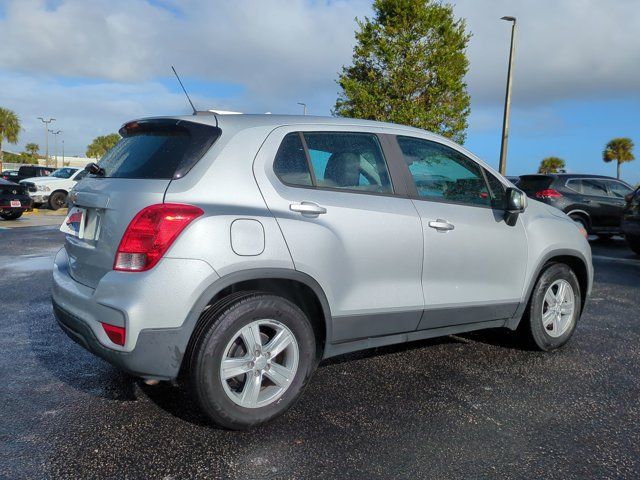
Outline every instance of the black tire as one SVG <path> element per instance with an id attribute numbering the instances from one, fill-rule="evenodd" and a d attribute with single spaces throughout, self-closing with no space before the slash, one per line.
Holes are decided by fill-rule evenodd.
<path id="1" fill-rule="evenodd" d="M 2 218 L 5 220 L 15 220 L 19 218 L 23 215 L 23 211 L 15 211 L 13 212 L 1 213 L 0 216 Z"/>
<path id="2" fill-rule="evenodd" d="M 311 376 L 316 365 L 315 340 L 312 326 L 303 312 L 293 303 L 279 296 L 257 292 L 251 292 L 244 294 L 235 294 L 233 298 L 204 311 L 194 337 L 189 362 L 189 383 L 196 401 L 207 416 L 216 424 L 227 429 L 238 430 L 248 429 L 272 420 L 286 411 L 298 398 Z M 258 319 L 272 319 L 284 324 L 293 334 L 299 347 L 298 366 L 293 380 L 280 397 L 272 403 L 259 408 L 245 408 L 235 403 L 225 391 L 221 379 L 220 368 L 226 347 L 243 327 Z"/>
<path id="3" fill-rule="evenodd" d="M 574 332 L 581 314 L 581 293 L 579 283 L 576 276 L 568 265 L 560 263 L 555 263 L 548 266 L 541 274 L 534 288 L 526 311 L 519 328 L 521 334 L 529 345 L 539 350 L 550 351 L 558 348 L 565 344 L 570 339 Z M 562 335 L 555 337 L 549 334 L 542 321 L 542 313 L 544 297 L 549 287 L 556 281 L 561 279 L 566 280 L 572 287 L 574 295 L 574 312 L 567 329 Z"/>
<path id="4" fill-rule="evenodd" d="M 590 233 L 588 223 L 586 219 L 580 215 L 571 215 L 570 218 L 575 222 L 580 224 L 585 230 L 588 234 Z"/>
<path id="5" fill-rule="evenodd" d="M 640 237 L 631 237 L 627 236 L 626 239 L 628 245 L 631 250 L 638 255 L 640 255 Z"/>
<path id="6" fill-rule="evenodd" d="M 61 191 L 56 191 L 49 197 L 48 201 L 48 205 L 51 210 L 57 210 L 66 206 L 67 194 Z"/>

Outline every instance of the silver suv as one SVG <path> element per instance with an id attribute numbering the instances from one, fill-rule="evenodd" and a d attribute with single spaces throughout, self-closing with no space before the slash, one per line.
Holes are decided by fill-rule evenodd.
<path id="1" fill-rule="evenodd" d="M 560 347 L 572 336 L 591 288 L 593 273 L 590 248 L 578 226 L 559 210 L 528 198 L 486 164 L 453 142 L 421 130 L 398 125 L 348 119 L 285 116 L 200 114 L 195 116 L 141 119 L 122 126 L 122 139 L 71 192 L 69 213 L 61 229 L 67 233 L 64 248 L 55 256 L 53 306 L 59 324 L 68 335 L 90 351 L 122 369 L 147 380 L 186 381 L 203 410 L 216 424 L 233 429 L 249 428 L 278 416 L 294 403 L 321 359 L 357 350 L 488 328 L 518 329 L 531 345 L 545 351 Z"/>

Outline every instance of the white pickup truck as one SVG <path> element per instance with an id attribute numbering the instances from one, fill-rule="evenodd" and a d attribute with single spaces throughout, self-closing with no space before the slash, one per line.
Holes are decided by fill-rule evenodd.
<path id="1" fill-rule="evenodd" d="M 51 175 L 44 177 L 36 177 L 30 178 L 20 181 L 21 184 L 27 187 L 29 195 L 33 200 L 35 208 L 46 203 L 53 211 L 65 207 L 68 193 L 75 185 L 77 182 L 86 176 L 87 172 L 82 169 L 67 167 L 55 170 Z"/>

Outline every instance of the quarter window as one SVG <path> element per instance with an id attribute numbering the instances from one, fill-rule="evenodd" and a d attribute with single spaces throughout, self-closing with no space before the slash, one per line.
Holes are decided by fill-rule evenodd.
<path id="1" fill-rule="evenodd" d="M 312 186 L 311 176 L 306 156 L 299 133 L 289 133 L 284 138 L 278 150 L 274 163 L 274 170 L 277 176 L 286 184 L 305 186 Z"/>
<path id="2" fill-rule="evenodd" d="M 452 148 L 431 141 L 409 137 L 399 137 L 397 140 L 412 177 L 415 183 L 418 194 L 421 198 L 474 205 L 491 206 L 491 199 L 480 166 Z"/>

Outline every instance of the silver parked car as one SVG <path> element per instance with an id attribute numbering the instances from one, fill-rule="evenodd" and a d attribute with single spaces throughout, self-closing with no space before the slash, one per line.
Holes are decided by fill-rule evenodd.
<path id="1" fill-rule="evenodd" d="M 133 374 L 148 380 L 186 381 L 203 410 L 216 424 L 233 429 L 249 428 L 274 418 L 293 405 L 321 359 L 362 349 L 487 328 L 518 329 L 531 345 L 545 351 L 560 347 L 572 336 L 591 288 L 593 273 L 590 248 L 582 231 L 563 212 L 528 198 L 482 161 L 453 142 L 421 130 L 397 125 L 340 118 L 202 114 L 193 116 L 143 119 L 126 123 L 119 132 L 123 138 L 70 193 L 70 211 L 61 229 L 67 233 L 65 247 L 55 256 L 53 306 L 59 324 L 70 337 L 95 354 Z"/>

